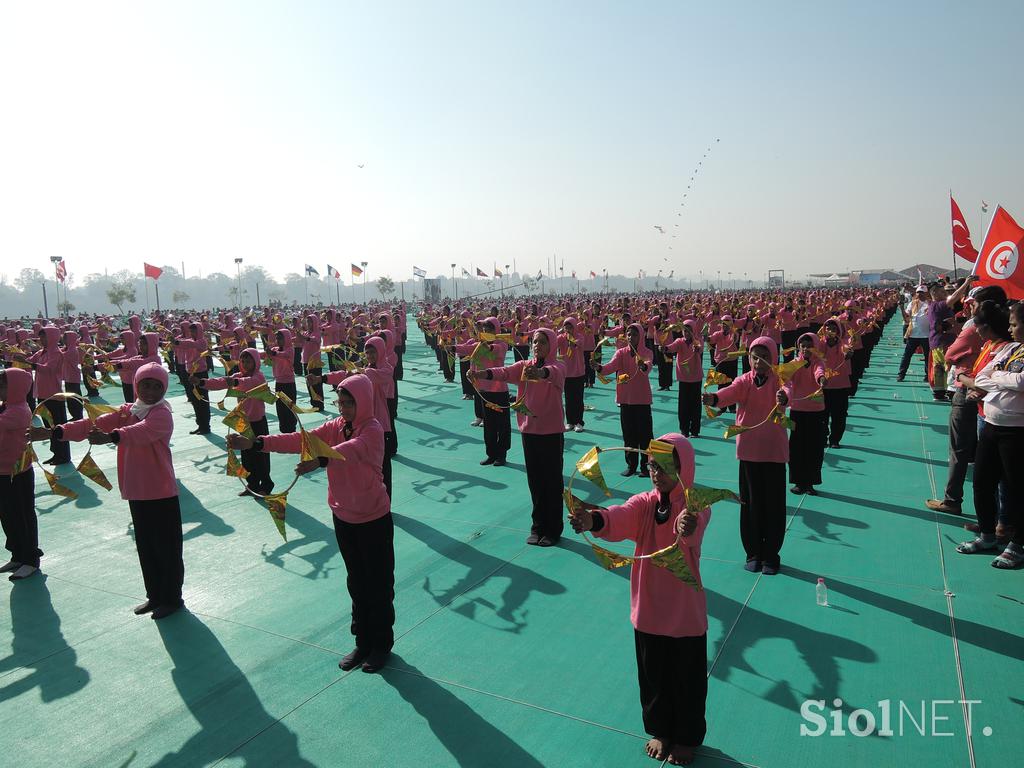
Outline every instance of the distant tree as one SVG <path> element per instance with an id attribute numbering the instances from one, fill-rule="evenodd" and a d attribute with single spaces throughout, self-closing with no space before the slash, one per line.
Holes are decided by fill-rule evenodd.
<path id="1" fill-rule="evenodd" d="M 527 293 L 532 293 L 536 290 L 537 286 L 537 281 L 531 276 L 524 276 L 522 279 L 523 287 Z"/>
<path id="2" fill-rule="evenodd" d="M 62 315 L 66 315 L 75 310 L 76 308 L 74 304 L 69 301 L 60 301 L 58 304 L 58 313 Z"/>
<path id="3" fill-rule="evenodd" d="M 188 301 L 190 297 L 188 293 L 182 290 L 175 290 L 172 295 L 172 300 L 174 304 L 182 303 Z"/>
<path id="4" fill-rule="evenodd" d="M 395 292 L 395 286 L 393 280 L 389 277 L 385 276 L 377 279 L 377 288 L 382 297 L 386 298 Z"/>
<path id="5" fill-rule="evenodd" d="M 33 268 L 23 268 L 20 272 L 18 276 L 14 281 L 15 286 L 24 291 L 29 287 L 33 285 L 37 285 L 45 280 L 44 274 L 38 270 Z"/>
<path id="6" fill-rule="evenodd" d="M 123 270 L 113 274 L 111 284 L 106 291 L 106 295 L 110 303 L 117 307 L 119 312 L 123 314 L 123 305 L 126 303 L 134 303 L 136 300 L 136 294 L 135 279 L 134 275 L 127 270 Z"/>

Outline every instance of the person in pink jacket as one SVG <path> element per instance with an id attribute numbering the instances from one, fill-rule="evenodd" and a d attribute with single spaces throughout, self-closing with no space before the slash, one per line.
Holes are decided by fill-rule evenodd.
<path id="1" fill-rule="evenodd" d="M 42 348 L 29 357 L 14 354 L 14 359 L 31 364 L 35 378 L 33 393 L 37 401 L 48 410 L 54 424 L 64 424 L 67 420 L 67 411 L 63 401 L 49 398 L 61 392 L 63 388 L 62 384 L 63 354 L 59 346 L 61 331 L 54 326 L 47 325 L 42 327 L 39 332 Z M 71 459 L 69 445 L 58 440 L 50 440 L 52 456 L 42 463 L 57 466 L 70 463 Z"/>
<path id="2" fill-rule="evenodd" d="M 500 467 L 505 465 L 507 453 L 511 444 L 511 420 L 509 407 L 510 403 L 507 382 L 474 377 L 481 414 L 480 418 L 484 431 L 485 458 L 478 463 L 484 466 L 494 465 Z M 504 367 L 509 346 L 505 342 L 496 340 L 492 342 L 483 342 L 471 341 L 466 343 L 475 347 L 478 343 L 484 345 L 485 350 L 475 359 L 471 360 L 471 372 Z M 484 332 L 495 333 L 499 325 L 498 319 L 492 316 L 485 319 L 480 327 Z M 487 407 L 487 402 L 497 406 L 499 410 Z"/>
<path id="3" fill-rule="evenodd" d="M 63 344 L 61 377 L 64 383 L 64 392 L 82 395 L 82 383 L 81 356 L 79 348 L 79 333 L 73 330 L 67 330 L 62 335 Z M 66 406 L 72 420 L 81 419 L 83 414 L 83 406 L 80 401 L 73 399 L 68 399 Z"/>
<path id="4" fill-rule="evenodd" d="M 675 764 L 688 764 L 706 736 L 707 658 L 707 609 L 706 592 L 687 585 L 666 569 L 653 565 L 649 559 L 634 560 L 630 577 L 630 618 L 633 625 L 644 728 L 651 737 L 646 746 L 648 756 Z M 676 544 L 682 552 L 690 570 L 700 583 L 700 555 L 702 540 L 710 520 L 711 509 L 690 510 L 686 506 L 685 489 L 693 486 L 695 473 L 694 449 L 688 440 L 678 433 L 670 433 L 657 438 L 672 445 L 678 481 L 651 460 L 650 473 L 653 489 L 630 497 L 625 503 L 604 509 L 586 503 L 570 517 L 574 531 L 589 531 L 607 541 L 635 540 L 635 555 L 648 555 Z"/>
<path id="5" fill-rule="evenodd" d="M 6 538 L 5 546 L 11 554 L 9 561 L 0 568 L 0 573 L 11 573 L 10 581 L 18 581 L 38 572 L 42 553 L 38 545 L 38 523 L 35 508 L 33 464 L 29 463 L 19 472 L 15 471 L 28 445 L 26 435 L 32 421 L 32 411 L 26 399 L 33 385 L 32 375 L 27 371 L 16 367 L 0 371 L 0 469 L 0 523 Z"/>
<path id="6" fill-rule="evenodd" d="M 310 431 L 342 455 L 344 459 L 316 458 L 298 463 L 295 471 L 300 475 L 326 467 L 328 484 L 327 500 L 332 512 L 337 542 L 348 572 L 347 586 L 352 602 L 351 630 L 357 645 L 338 664 L 345 672 L 361 665 L 364 672 L 375 672 L 386 666 L 394 640 L 394 524 L 381 470 L 384 454 L 384 431 L 375 416 L 373 384 L 366 375 L 353 375 L 337 387 L 340 417 L 330 420 Z M 266 436 L 253 441 L 236 434 L 227 439 L 232 448 L 296 454 L 302 451 L 301 433 Z"/>
<path id="7" fill-rule="evenodd" d="M 554 546 L 559 541 L 564 526 L 562 515 L 564 428 L 562 397 L 565 375 L 564 364 L 556 358 L 557 340 L 555 332 L 543 326 L 535 331 L 532 338 L 533 356 L 527 360 L 519 360 L 508 366 L 470 372 L 473 379 L 516 383 L 518 388 L 517 400 L 524 403 L 526 410 L 517 410 L 517 422 L 521 433 L 525 466 L 533 505 L 531 532 L 526 540 L 526 544 L 547 547 Z"/>
<path id="8" fill-rule="evenodd" d="M 195 377 L 190 380 L 190 385 L 199 387 L 201 391 L 214 391 L 232 388 L 247 392 L 267 383 L 258 364 L 260 357 L 258 351 L 250 346 L 238 355 L 240 371 L 231 376 L 202 379 Z M 246 479 L 246 488 L 237 495 L 241 496 L 266 495 L 271 494 L 275 485 L 270 475 L 271 465 L 269 454 L 249 449 L 241 451 L 241 461 L 243 466 L 249 473 Z M 241 409 L 249 423 L 255 436 L 263 436 L 270 433 L 265 413 L 265 403 L 258 399 L 252 398 L 241 400 Z"/>
<path id="9" fill-rule="evenodd" d="M 677 411 L 680 432 L 686 437 L 699 437 L 701 423 L 701 386 L 704 375 L 702 363 L 703 348 L 696 319 L 686 319 L 683 324 L 683 335 L 662 348 L 662 354 L 675 355 L 675 375 L 679 385 Z"/>
<path id="10" fill-rule="evenodd" d="M 168 384 L 168 373 L 159 363 L 149 363 L 136 370 L 133 383 L 137 398 L 134 403 L 122 405 L 118 410 L 101 416 L 93 423 L 86 418 L 53 429 L 53 437 L 66 441 L 88 440 L 91 445 L 113 444 L 117 446 L 117 466 L 118 484 L 122 498 L 128 501 L 133 524 L 135 540 L 146 592 L 146 601 L 134 609 L 136 615 L 151 613 L 155 621 L 171 615 L 183 606 L 182 591 L 184 576 L 182 525 L 177 485 L 170 447 L 174 424 L 170 405 L 164 398 Z M 34 429 L 32 437 L 37 438 L 48 430 Z"/>
<path id="11" fill-rule="evenodd" d="M 616 403 L 619 408 L 622 437 L 625 447 L 645 448 L 653 437 L 652 396 L 649 378 L 653 363 L 653 354 L 644 342 L 644 331 L 640 323 L 633 323 L 626 328 L 626 345 L 618 348 L 608 363 L 593 365 L 597 375 L 616 375 Z M 626 468 L 621 474 L 626 478 L 635 474 L 643 475 L 647 474 L 647 455 L 628 450 L 625 454 Z"/>
<path id="12" fill-rule="evenodd" d="M 295 381 L 294 360 L 295 349 L 291 331 L 286 328 L 279 328 L 275 334 L 275 340 L 277 345 L 268 349 L 265 355 L 270 359 L 273 377 L 275 382 L 275 393 L 283 393 L 296 403 L 297 394 Z M 278 399 L 275 405 L 278 422 L 279 433 L 293 433 L 297 425 L 297 419 L 293 411 Z"/>
<path id="13" fill-rule="evenodd" d="M 788 399 L 772 366 L 778 358 L 778 347 L 773 339 L 763 336 L 753 339 L 749 351 L 751 371 L 741 375 L 730 384 L 716 393 L 706 393 L 703 398 L 705 405 L 721 408 L 734 403 L 738 405 L 736 424 L 750 428 L 737 436 L 736 456 L 739 460 L 740 524 L 741 539 L 746 555 L 746 570 L 776 576 L 780 567 L 779 553 L 783 545 L 786 519 L 786 468 L 789 458 L 789 444 L 785 427 L 770 420 L 770 416 L 776 409 L 783 413 Z"/>
<path id="14" fill-rule="evenodd" d="M 138 354 L 133 356 L 120 358 L 113 363 L 121 379 L 126 402 L 132 402 L 136 399 L 133 386 L 134 374 L 141 367 L 149 363 L 161 363 L 159 352 L 159 334 L 154 332 L 147 332 L 140 335 L 137 342 Z"/>
<path id="15" fill-rule="evenodd" d="M 825 339 L 824 348 L 824 363 L 828 374 L 824 389 L 828 448 L 840 448 L 841 441 L 845 433 L 850 397 L 852 393 L 851 368 L 851 360 L 854 354 L 852 344 L 844 341 L 845 328 L 842 322 L 836 318 L 830 318 L 822 326 Z"/>
<path id="16" fill-rule="evenodd" d="M 790 436 L 789 480 L 793 485 L 790 492 L 798 494 L 818 495 L 814 486 L 822 484 L 821 472 L 826 442 L 826 415 L 822 388 L 825 382 L 825 367 L 818 337 L 811 333 L 803 333 L 796 341 L 796 356 L 804 363 L 784 385 L 790 408 L 790 416 L 794 423 Z"/>
<path id="17" fill-rule="evenodd" d="M 576 432 L 584 432 L 584 391 L 586 380 L 585 353 L 583 349 L 584 336 L 587 331 L 586 327 L 578 322 L 576 317 L 570 316 L 563 321 L 562 333 L 558 334 L 558 356 L 565 366 L 566 372 L 564 395 L 566 420 L 568 428 Z"/>

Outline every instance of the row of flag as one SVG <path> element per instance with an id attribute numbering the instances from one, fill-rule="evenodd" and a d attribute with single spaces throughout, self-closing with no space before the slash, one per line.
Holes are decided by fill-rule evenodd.
<path id="1" fill-rule="evenodd" d="M 326 264 L 326 270 L 327 276 L 337 279 L 341 279 L 341 271 L 329 264 Z M 305 274 L 307 277 L 312 276 L 320 276 L 319 271 L 311 265 L 305 263 Z M 363 273 L 363 269 L 359 266 L 353 263 L 351 265 L 351 272 L 353 277 L 360 277 Z"/>
<path id="2" fill-rule="evenodd" d="M 955 200 L 950 194 L 951 209 L 953 253 L 957 256 L 973 263 L 972 274 L 977 275 L 976 285 L 998 285 L 1003 287 L 1008 297 L 1014 299 L 1024 298 L 1024 269 L 1018 269 L 1020 255 L 1024 247 L 1024 230 L 1002 206 L 996 205 L 985 232 L 980 251 L 974 248 L 967 222 Z M 988 202 L 982 201 L 982 213 L 988 210 Z"/>

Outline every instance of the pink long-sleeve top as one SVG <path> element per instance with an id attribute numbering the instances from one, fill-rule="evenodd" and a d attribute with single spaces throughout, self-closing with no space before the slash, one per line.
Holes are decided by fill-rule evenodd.
<path id="1" fill-rule="evenodd" d="M 312 323 L 312 328 L 307 330 L 301 334 L 302 341 L 301 352 L 301 362 L 305 364 L 311 359 L 315 357 L 319 357 L 321 349 L 321 340 L 320 319 L 318 315 L 314 314 L 308 316 Z"/>
<path id="2" fill-rule="evenodd" d="M 61 373 L 61 379 L 67 383 L 81 383 L 83 379 L 80 367 L 81 361 L 81 355 L 79 347 L 79 335 L 74 331 L 67 331 L 63 334 L 64 346 Z"/>
<path id="3" fill-rule="evenodd" d="M 955 366 L 958 373 L 969 373 L 982 349 L 984 343 L 977 331 L 976 327 L 972 325 L 961 330 L 957 337 L 945 351 L 945 357 L 947 364 Z M 959 388 L 963 386 L 958 379 L 955 383 L 955 387 Z"/>
<path id="4" fill-rule="evenodd" d="M 373 387 L 367 376 L 353 375 L 347 381 L 345 387 L 356 401 L 356 418 L 349 435 L 345 435 L 347 422 L 341 417 L 330 420 L 310 431 L 343 456 L 346 460 L 328 459 L 326 468 L 328 481 L 328 503 L 335 516 L 347 523 L 367 523 L 389 514 L 390 504 L 383 481 L 382 468 L 384 456 L 384 429 L 374 416 Z M 263 449 L 269 452 L 297 454 L 301 452 L 302 434 L 298 432 L 289 434 L 270 435 L 263 437 Z"/>
<path id="5" fill-rule="evenodd" d="M 783 387 L 788 399 L 790 411 L 811 412 L 821 412 L 825 408 L 823 400 L 806 399 L 812 394 L 818 391 L 821 387 L 818 380 L 823 380 L 825 375 L 825 367 L 820 358 L 813 358 L 806 361 L 804 367 L 800 368 Z"/>
<path id="6" fill-rule="evenodd" d="M 648 405 L 652 403 L 652 395 L 649 379 L 653 358 L 652 353 L 641 343 L 634 358 L 630 346 L 619 347 L 607 364 L 595 366 L 595 370 L 603 375 L 616 374 L 614 375 L 627 374 L 629 379 L 621 384 L 616 377 L 616 404 L 621 405 Z M 646 370 L 640 370 L 640 361 L 646 362 Z"/>
<path id="7" fill-rule="evenodd" d="M 385 433 L 392 431 L 392 427 L 386 394 L 389 384 L 393 389 L 394 381 L 390 367 L 386 369 L 372 368 L 365 368 L 362 374 L 368 378 L 373 386 L 374 401 L 374 411 L 375 417 L 382 427 Z M 359 374 L 352 373 L 342 370 L 327 373 L 323 379 L 332 387 L 342 383 L 347 379 Z"/>
<path id="8" fill-rule="evenodd" d="M 846 358 L 847 349 L 842 343 L 837 341 L 834 346 L 830 346 L 826 343 L 822 345 L 825 355 L 824 359 L 825 367 L 837 373 L 826 380 L 825 389 L 836 389 L 849 388 L 851 384 L 850 374 L 851 370 L 850 360 Z"/>
<path id="9" fill-rule="evenodd" d="M 630 619 L 636 629 L 643 632 L 672 637 L 702 636 L 708 630 L 706 592 L 683 583 L 667 569 L 653 565 L 648 558 L 632 563 L 630 578 Z M 632 540 L 636 542 L 635 555 L 651 554 L 674 544 L 676 519 L 685 509 L 685 485 L 693 487 L 693 449 L 686 442 L 686 448 L 680 448 L 679 441 L 685 439 L 678 435 L 666 435 L 658 439 L 675 444 L 677 456 L 689 454 L 689 472 L 684 457 L 680 457 L 680 481 L 669 494 L 670 511 L 665 521 L 659 523 L 655 517 L 661 494 L 655 489 L 633 496 L 624 503 L 600 511 L 605 525 L 593 535 L 608 541 Z M 696 529 L 690 536 L 680 539 L 678 545 L 690 569 L 700 584 L 700 553 L 703 537 L 711 518 L 711 509 L 705 508 L 697 512 L 698 520 Z"/>
<path id="10" fill-rule="evenodd" d="M 494 380 L 517 383 L 517 400 L 523 398 L 529 414 L 516 411 L 517 423 L 521 432 L 527 434 L 552 434 L 564 432 L 564 410 L 562 394 L 564 390 L 565 370 L 563 363 L 550 358 L 545 360 L 543 366 L 549 377 L 535 381 L 526 381 L 523 377 L 525 367 L 538 365 L 536 358 L 521 360 L 504 367 L 487 369 Z M 554 332 L 546 327 L 538 330 L 546 335 L 552 355 L 557 344 Z"/>
<path id="11" fill-rule="evenodd" d="M 282 384 L 295 383 L 294 366 L 294 348 L 291 331 L 287 328 L 279 330 L 284 340 L 284 345 L 279 347 L 271 347 L 266 354 L 271 360 L 272 374 L 275 382 Z"/>
<path id="12" fill-rule="evenodd" d="M 33 367 L 35 375 L 34 395 L 39 401 L 56 394 L 62 390 L 61 372 L 63 364 L 63 354 L 57 344 L 61 334 L 59 329 L 53 326 L 46 326 L 41 329 L 44 344 L 42 349 L 27 358 Z"/>
<path id="13" fill-rule="evenodd" d="M 207 357 L 202 356 L 202 353 L 208 351 L 208 344 L 204 338 L 198 340 L 186 338 L 176 340 L 176 355 L 179 350 L 184 353 L 178 357 L 189 373 L 199 373 L 207 371 L 209 367 Z"/>
<path id="14" fill-rule="evenodd" d="M 709 342 L 715 347 L 714 358 L 714 363 L 719 364 L 726 361 L 729 353 L 737 351 L 738 347 L 735 340 L 735 337 L 731 330 L 727 332 L 723 328 L 710 335 Z"/>
<path id="15" fill-rule="evenodd" d="M 26 432 L 32 421 L 32 412 L 26 400 L 33 383 L 32 375 L 26 370 L 15 368 L 8 368 L 4 373 L 7 383 L 7 398 L 0 410 L 0 475 L 11 476 L 17 463 L 23 454 L 28 444 Z M 25 470 L 32 468 L 30 463 Z"/>
<path id="16" fill-rule="evenodd" d="M 669 353 L 675 353 L 675 372 L 677 381 L 687 383 L 699 382 L 703 380 L 704 373 L 702 363 L 702 346 L 695 335 L 695 341 L 689 342 L 682 336 L 668 344 L 665 348 Z M 695 321 L 686 321 L 686 324 L 693 328 Z"/>
<path id="17" fill-rule="evenodd" d="M 765 420 L 776 407 L 776 395 L 780 388 L 778 376 L 772 371 L 759 387 L 755 382 L 755 374 L 752 370 L 741 375 L 726 387 L 717 391 L 717 408 L 723 408 L 736 404 L 737 408 L 736 424 L 741 426 L 756 427 L 737 436 L 736 457 L 741 460 L 759 462 L 789 463 L 789 442 L 786 427 Z M 766 337 L 760 337 L 754 340 L 753 345 L 762 345 L 768 347 L 770 356 L 777 353 L 774 342 Z M 779 410 L 785 411 L 780 405 Z"/>
<path id="18" fill-rule="evenodd" d="M 490 350 L 489 356 L 485 358 L 478 358 L 471 361 L 470 370 L 491 370 L 503 367 L 507 356 L 508 345 L 500 341 L 496 341 L 486 345 Z M 506 382 L 498 379 L 479 379 L 475 382 L 480 392 L 508 392 L 508 387 Z M 456 346 L 456 351 L 461 358 L 472 354 L 479 342 L 471 340 Z"/>
<path id="19" fill-rule="evenodd" d="M 564 363 L 566 371 L 566 378 L 575 378 L 585 375 L 585 355 L 582 344 L 583 340 L 579 333 L 585 330 L 582 326 L 577 325 L 574 318 L 567 318 L 565 322 L 573 327 L 572 333 L 558 333 L 558 357 Z"/>
<path id="20" fill-rule="evenodd" d="M 178 495 L 169 443 L 173 430 L 173 417 L 169 407 L 153 407 L 141 421 L 131 413 L 131 404 L 124 404 L 113 413 L 105 414 L 96 419 L 95 427 L 108 434 L 117 433 L 117 475 L 121 497 L 126 500 L 139 501 L 169 498 Z M 93 427 L 88 418 L 64 424 L 62 439 L 72 441 L 84 441 Z"/>
<path id="21" fill-rule="evenodd" d="M 215 391 L 233 388 L 246 392 L 256 388 L 266 383 L 265 377 L 257 367 L 251 375 L 236 375 L 228 377 L 211 377 L 203 382 L 205 389 Z M 259 421 L 265 418 L 265 404 L 262 400 L 246 398 L 240 401 L 242 411 L 249 422 Z M 258 362 L 258 352 L 254 349 L 250 348 L 243 351 L 248 353 Z"/>

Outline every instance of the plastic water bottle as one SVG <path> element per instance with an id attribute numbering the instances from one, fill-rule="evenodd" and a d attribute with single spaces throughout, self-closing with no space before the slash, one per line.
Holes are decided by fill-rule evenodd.
<path id="1" fill-rule="evenodd" d="M 823 578 L 819 577 L 817 581 L 816 590 L 816 599 L 817 605 L 828 607 L 827 592 L 827 588 Z"/>

